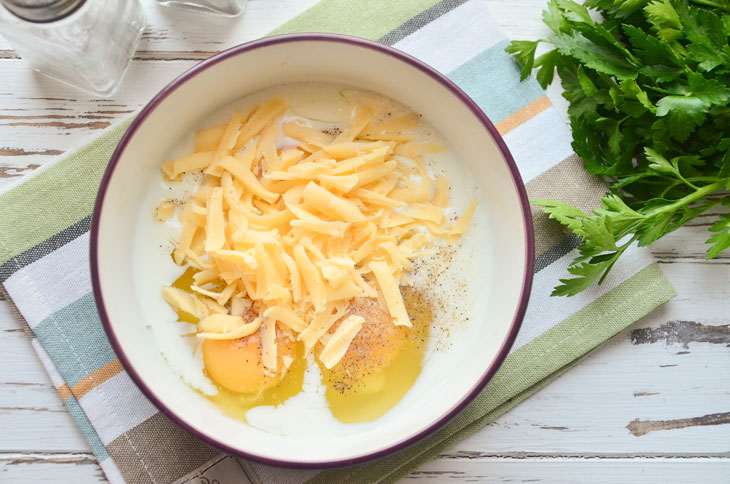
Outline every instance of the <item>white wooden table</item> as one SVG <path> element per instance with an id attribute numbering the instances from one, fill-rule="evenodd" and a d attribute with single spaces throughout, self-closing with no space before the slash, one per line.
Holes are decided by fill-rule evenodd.
<path id="1" fill-rule="evenodd" d="M 566 375 L 488 427 L 410 475 L 409 479 L 426 482 L 517 482 L 566 483 L 604 482 L 617 483 L 730 483 L 730 253 L 708 262 L 703 258 L 708 216 L 656 243 L 651 249 L 680 296 L 605 344 Z M 34 73 L 0 38 L 0 192 L 64 153 L 90 140 L 106 127 L 138 110 L 168 81 L 211 53 L 260 36 L 275 27 L 282 10 L 294 16 L 316 0 L 251 0 L 242 19 L 226 20 L 163 8 L 145 0 L 149 26 L 121 88 L 112 99 L 98 99 Z M 7 303 L 0 301 L 0 482 L 104 483 L 106 479 L 13 317 Z M 510 38 L 534 39 L 547 35 L 539 17 L 546 0 L 485 0 Z M 549 92 L 554 105 L 566 110 L 557 88 Z"/>

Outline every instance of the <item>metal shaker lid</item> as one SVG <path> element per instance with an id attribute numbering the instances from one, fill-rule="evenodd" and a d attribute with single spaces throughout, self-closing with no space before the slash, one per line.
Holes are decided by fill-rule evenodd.
<path id="1" fill-rule="evenodd" d="M 86 0 L 0 0 L 0 3 L 12 13 L 21 19 L 33 22 L 50 22 L 58 20 L 72 13 L 78 8 L 85 3 Z"/>

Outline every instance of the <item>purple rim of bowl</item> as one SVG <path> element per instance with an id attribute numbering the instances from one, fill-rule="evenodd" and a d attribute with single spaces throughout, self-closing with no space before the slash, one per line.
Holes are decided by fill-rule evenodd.
<path id="1" fill-rule="evenodd" d="M 454 83 L 433 68 L 413 57 L 389 46 L 361 38 L 337 34 L 312 33 L 273 36 L 239 45 L 219 53 L 203 61 L 177 77 L 159 92 L 140 112 L 123 135 L 111 157 L 101 181 L 92 216 L 90 239 L 90 267 L 94 298 L 106 334 L 124 368 L 141 391 L 166 415 L 179 426 L 196 437 L 226 452 L 266 464 L 303 469 L 320 469 L 354 465 L 392 454 L 424 438 L 445 424 L 467 406 L 484 388 L 504 361 L 519 331 L 527 306 L 533 279 L 534 261 L 534 235 L 530 209 L 525 187 L 513 158 L 504 141 L 493 124 L 479 106 Z M 109 182 L 128 143 L 150 113 L 174 91 L 188 80 L 209 67 L 243 53 L 272 45 L 301 41 L 311 41 L 343 43 L 377 51 L 399 60 L 425 73 L 445 87 L 468 108 L 481 123 L 497 145 L 511 173 L 520 201 L 526 240 L 526 258 L 520 300 L 507 336 L 493 361 L 467 394 L 462 397 L 454 406 L 425 428 L 414 435 L 376 451 L 353 458 L 315 462 L 304 462 L 273 459 L 242 451 L 217 440 L 193 427 L 170 410 L 152 391 L 144 382 L 128 359 L 113 329 L 105 307 L 100 285 L 98 258 L 99 226 L 102 208 Z"/>

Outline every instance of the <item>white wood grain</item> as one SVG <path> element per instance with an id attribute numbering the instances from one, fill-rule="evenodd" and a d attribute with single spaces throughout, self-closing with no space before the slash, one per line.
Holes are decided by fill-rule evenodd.
<path id="1" fill-rule="evenodd" d="M 489 458 L 464 461 L 460 460 L 451 462 L 442 460 L 429 462 L 403 482 L 442 483 L 476 482 L 491 484 L 517 482 L 527 482 L 545 484 L 577 484 L 619 482 L 630 483 L 641 483 L 683 484 L 692 483 L 715 484 L 726 484 L 730 465 L 728 461 L 701 459 L 671 459 L 661 458 L 641 460 L 625 458 L 620 459 L 530 458 L 520 459 Z"/>
<path id="2" fill-rule="evenodd" d="M 89 453 L 9 453 L 0 455 L 0 481 L 15 484 L 36 484 L 75 483 L 84 484 L 103 483 L 107 482 L 102 471 L 93 455 Z"/>
<path id="3" fill-rule="evenodd" d="M 489 426 L 415 472 L 409 479 L 426 482 L 551 482 L 558 483 L 611 482 L 726 482 L 730 469 L 730 424 L 702 425 L 696 419 L 687 427 L 632 435 L 626 426 L 633 421 L 680 420 L 730 412 L 730 341 L 700 342 L 685 334 L 685 343 L 650 342 L 633 345 L 630 330 L 643 327 L 660 328 L 675 320 L 698 323 L 705 332 L 730 323 L 730 254 L 712 261 L 704 261 L 707 217 L 655 243 L 651 249 L 680 296 L 595 351 L 572 371 Z M 293 17 L 317 0 L 250 0 L 245 16 L 233 20 L 202 16 L 158 6 L 151 0 L 144 0 L 149 23 L 139 50 L 118 93 L 111 99 L 97 99 L 35 73 L 0 40 L 0 191 L 67 151 L 86 142 L 106 126 L 121 121 L 143 106 L 164 84 L 212 52 L 255 38 L 275 28 L 272 12 L 285 11 Z M 6 304 L 0 303 L 0 482 L 98 483 L 106 480 Z M 485 0 L 508 37 L 535 40 L 547 34 L 539 16 L 546 0 Z M 566 105 L 557 85 L 547 91 L 553 103 L 564 113 Z"/>
<path id="4" fill-rule="evenodd" d="M 244 14 L 236 18 L 220 17 L 187 10 L 159 5 L 155 0 L 142 0 L 147 20 L 147 25 L 138 49 L 142 52 L 168 52 L 172 51 L 199 52 L 219 51 L 242 42 L 261 37 L 281 24 L 281 19 L 292 18 L 316 3 L 318 0 L 249 0 Z M 0 50 L 11 51 L 12 47 L 0 37 Z"/>
<path id="5" fill-rule="evenodd" d="M 161 62 L 133 62 L 128 70 L 125 81 L 113 99 L 99 99 L 30 70 L 21 60 L 2 60 L 0 64 L 0 79 L 4 80 L 0 86 L 0 191 L 17 182 L 25 175 L 54 161 L 61 155 L 87 143 L 106 128 L 130 117 L 137 111 L 166 84 L 197 62 L 189 60 L 173 60 Z"/>
<path id="6" fill-rule="evenodd" d="M 606 482 L 610 479 L 614 481 L 635 482 L 640 475 L 642 482 L 660 482 L 668 484 L 685 484 L 689 482 L 701 482 L 705 484 L 726 484 L 725 477 L 730 470 L 727 462 L 700 458 L 685 458 L 679 459 L 657 458 L 639 462 L 635 459 L 622 458 L 610 459 L 598 459 L 562 458 L 477 458 L 467 461 L 433 461 L 412 474 L 405 482 L 472 482 L 495 483 L 518 482 L 538 482 L 544 484 L 583 484 L 587 482 Z M 69 482 L 90 483 L 102 483 L 106 482 L 100 469 L 90 454 L 6 454 L 0 458 L 0 474 L 6 481 L 20 484 Z"/>
<path id="7" fill-rule="evenodd" d="M 730 465 L 725 461 L 697 458 L 684 458 L 678 459 L 658 458 L 643 460 L 624 458 L 613 459 L 547 458 L 482 458 L 467 460 L 435 460 L 424 466 L 403 482 L 444 483 L 477 482 L 489 484 L 516 482 L 534 482 L 544 484 L 583 484 L 591 482 L 659 482 L 665 484 L 701 483 L 706 484 L 726 484 Z M 99 484 L 107 482 L 91 454 L 8 454 L 0 457 L 0 474 L 4 481 L 16 484 L 54 483 L 68 483 Z"/>

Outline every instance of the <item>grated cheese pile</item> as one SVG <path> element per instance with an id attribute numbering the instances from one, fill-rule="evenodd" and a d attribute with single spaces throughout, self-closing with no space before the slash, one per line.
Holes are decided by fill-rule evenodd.
<path id="1" fill-rule="evenodd" d="M 337 135 L 319 131 L 301 117 L 290 123 L 282 120 L 289 109 L 284 99 L 273 98 L 259 105 L 246 117 L 236 112 L 227 124 L 200 130 L 196 135 L 194 152 L 181 158 L 163 162 L 161 169 L 167 180 L 179 180 L 185 173 L 204 172 L 198 191 L 179 208 L 171 200 L 161 202 L 154 215 L 163 221 L 177 214 L 183 228 L 172 259 L 178 264 L 196 267 L 192 292 L 165 286 L 162 295 L 171 306 L 200 320 L 197 337 L 213 339 L 241 338 L 261 331 L 264 367 L 271 372 L 277 372 L 276 325 L 303 342 L 307 354 L 319 342 L 324 345 L 319 358 L 329 369 L 340 360 L 364 322 L 351 315 L 332 334 L 329 329 L 347 313 L 350 301 L 357 297 L 378 298 L 396 325 L 411 326 L 399 288 L 404 274 L 413 269 L 413 261 L 436 236 L 452 244 L 466 231 L 476 207 L 476 199 L 456 222 L 449 225 L 443 212 L 449 201 L 449 184 L 442 174 L 432 181 L 426 170 L 422 155 L 442 148 L 414 141 L 413 131 L 420 119 L 415 113 L 393 116 L 365 104 L 354 105 L 349 125 Z"/>

